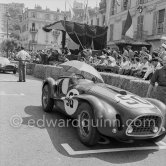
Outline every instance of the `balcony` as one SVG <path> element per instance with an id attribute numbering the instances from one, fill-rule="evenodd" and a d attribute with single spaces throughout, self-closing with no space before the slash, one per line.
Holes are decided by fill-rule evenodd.
<path id="1" fill-rule="evenodd" d="M 135 31 L 134 34 L 134 39 L 139 40 L 146 40 L 148 36 L 148 31 Z"/>
<path id="2" fill-rule="evenodd" d="M 34 28 L 30 28 L 30 32 L 33 33 L 37 33 L 38 31 L 38 29 Z"/>
<path id="3" fill-rule="evenodd" d="M 101 13 L 105 13 L 106 11 L 106 0 L 101 0 L 101 2 L 99 4 L 99 12 Z"/>
<path id="4" fill-rule="evenodd" d="M 29 43 L 34 45 L 38 43 L 37 42 L 36 40 L 30 40 Z"/>

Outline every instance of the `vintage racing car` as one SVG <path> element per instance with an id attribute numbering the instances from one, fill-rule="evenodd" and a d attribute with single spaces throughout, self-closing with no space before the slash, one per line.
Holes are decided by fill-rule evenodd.
<path id="1" fill-rule="evenodd" d="M 57 111 L 58 110 L 74 119 L 77 119 L 78 124 L 77 128 L 78 136 L 81 142 L 88 146 L 95 145 L 98 141 L 101 135 L 104 136 L 114 138 L 118 140 L 146 140 L 155 142 L 159 141 L 165 137 L 166 133 L 166 105 L 159 101 L 155 99 L 149 98 L 142 98 L 136 95 L 131 93 L 107 84 L 95 82 L 95 78 L 93 81 L 85 79 L 83 75 L 77 74 L 74 76 L 66 76 L 61 77 L 56 80 L 52 78 L 48 78 L 43 82 L 42 91 L 42 107 L 45 112 L 51 112 L 56 104 Z"/>

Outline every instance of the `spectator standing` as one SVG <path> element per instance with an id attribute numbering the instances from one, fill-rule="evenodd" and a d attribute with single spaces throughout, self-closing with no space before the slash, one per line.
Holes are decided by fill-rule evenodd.
<path id="1" fill-rule="evenodd" d="M 130 60 L 134 57 L 134 53 L 131 48 L 133 47 L 129 45 L 127 46 L 128 52 L 128 53 Z"/>
<path id="2" fill-rule="evenodd" d="M 158 85 L 156 89 L 157 94 L 157 98 L 162 101 L 162 102 L 166 104 L 166 56 L 164 57 L 163 58 L 163 67 L 160 69 L 156 70 L 151 79 L 151 81 L 148 89 L 147 96 L 147 97 L 151 97 L 151 94 L 154 88 L 156 81 L 158 84 Z"/>
<path id="3" fill-rule="evenodd" d="M 123 51 L 123 55 L 121 56 L 125 57 L 129 57 L 129 54 L 126 48 L 124 46 Z"/>
<path id="4" fill-rule="evenodd" d="M 151 78 L 152 76 L 156 70 L 161 68 L 161 67 L 160 63 L 159 63 L 157 58 L 155 58 L 151 60 L 150 63 L 150 64 L 146 73 L 145 74 L 143 79 L 146 80 L 152 79 Z"/>
<path id="5" fill-rule="evenodd" d="M 25 51 L 23 47 L 21 47 L 21 48 L 17 55 L 16 56 L 19 61 L 19 78 L 18 82 L 26 82 L 26 77 L 25 79 L 26 75 L 26 61 L 31 59 L 30 55 Z"/>

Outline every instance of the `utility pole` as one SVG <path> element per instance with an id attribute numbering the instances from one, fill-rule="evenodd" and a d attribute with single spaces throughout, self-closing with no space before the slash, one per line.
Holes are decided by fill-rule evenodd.
<path id="1" fill-rule="evenodd" d="M 10 15 L 9 12 L 6 12 L 7 22 L 7 40 L 8 38 L 8 33 L 9 25 L 8 24 L 10 23 L 8 23 Z M 7 59 L 8 57 L 8 46 L 7 48 Z"/>

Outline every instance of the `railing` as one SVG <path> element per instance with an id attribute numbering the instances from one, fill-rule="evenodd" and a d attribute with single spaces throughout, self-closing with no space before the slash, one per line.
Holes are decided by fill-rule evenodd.
<path id="1" fill-rule="evenodd" d="M 35 33 L 39 32 L 38 31 L 38 29 L 34 28 L 30 28 L 30 32 Z"/>
<path id="2" fill-rule="evenodd" d="M 37 41 L 35 40 L 30 40 L 30 43 L 33 44 L 37 44 Z"/>
<path id="3" fill-rule="evenodd" d="M 134 34 L 134 39 L 144 40 L 147 39 L 148 33 L 148 31 L 135 31 Z"/>

